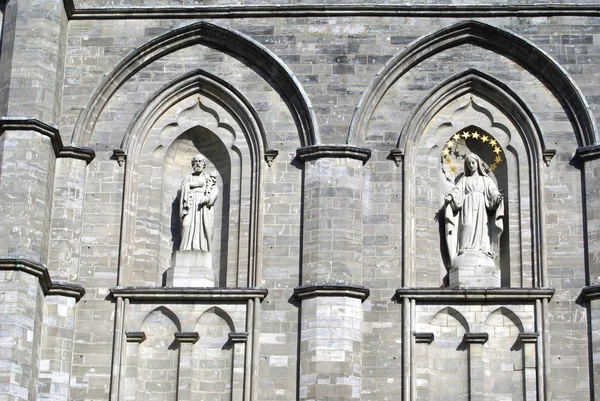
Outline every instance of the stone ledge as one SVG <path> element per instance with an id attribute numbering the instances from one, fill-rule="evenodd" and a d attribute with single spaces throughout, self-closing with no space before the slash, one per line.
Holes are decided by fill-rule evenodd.
<path id="1" fill-rule="evenodd" d="M 315 145 L 313 146 L 301 147 L 296 150 L 296 157 L 302 162 L 324 158 L 348 158 L 362 161 L 364 165 L 371 155 L 371 150 L 367 148 L 357 147 L 349 145 Z"/>
<path id="2" fill-rule="evenodd" d="M 146 336 L 144 332 L 140 331 L 127 331 L 126 333 L 125 331 L 126 340 L 127 342 L 134 343 L 141 343 L 145 341 L 146 340 Z"/>
<path id="3" fill-rule="evenodd" d="M 539 299 L 551 299 L 555 292 L 554 288 L 473 288 L 461 289 L 439 288 L 416 288 L 400 288 L 396 290 L 394 299 L 398 301 L 405 298 L 426 301 L 444 302 L 459 301 L 475 302 L 480 301 L 514 301 L 518 302 L 527 301 L 533 301 Z"/>
<path id="4" fill-rule="evenodd" d="M 585 300 L 590 301 L 600 299 L 600 284 L 594 284 L 592 285 L 583 287 L 581 294 L 581 295 Z"/>
<path id="5" fill-rule="evenodd" d="M 45 296 L 62 296 L 74 298 L 77 302 L 81 299 L 85 293 L 85 289 L 81 285 L 62 282 L 53 282 L 46 266 L 26 259 L 14 258 L 0 258 L 0 270 L 9 271 L 18 271 L 35 276 L 38 278 L 40 285 Z"/>
<path id="6" fill-rule="evenodd" d="M 46 123 L 36 118 L 20 117 L 0 117 L 0 136 L 4 132 L 9 130 L 16 131 L 34 131 L 50 138 L 56 157 L 63 158 L 71 158 L 83 160 L 88 164 L 95 158 L 95 153 L 93 149 L 86 147 L 81 147 L 63 144 L 58 128 L 52 125 Z"/>
<path id="7" fill-rule="evenodd" d="M 121 286 L 109 288 L 111 295 L 115 298 L 125 298 L 136 301 L 216 301 L 239 302 L 257 298 L 261 301 L 267 296 L 268 290 L 264 288 L 259 288 L 225 287 L 221 288 L 207 287 L 179 287 L 175 288 L 171 287 L 130 287 Z"/>
<path id="8" fill-rule="evenodd" d="M 269 5 L 224 5 L 173 7 L 166 6 L 160 7 L 78 7 L 74 5 L 73 0 L 65 0 L 65 8 L 69 19 L 79 20 L 84 19 L 163 18 L 235 18 L 286 17 L 361 16 L 381 17 L 385 16 L 402 17 L 454 17 L 465 18 L 488 17 L 512 17 L 571 16 L 598 16 L 598 6 L 586 4 L 579 5 L 557 4 L 523 5 L 424 5 L 388 4 L 387 3 L 363 5 L 334 3 L 314 5 L 307 4 Z"/>
<path id="9" fill-rule="evenodd" d="M 317 297 L 344 297 L 357 298 L 363 301 L 368 298 L 370 291 L 367 287 L 363 286 L 345 284 L 323 283 L 303 285 L 294 288 L 294 296 L 300 300 Z"/>

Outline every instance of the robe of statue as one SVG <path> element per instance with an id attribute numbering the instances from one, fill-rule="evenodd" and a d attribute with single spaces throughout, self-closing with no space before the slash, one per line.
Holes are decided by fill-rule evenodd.
<path id="1" fill-rule="evenodd" d="M 212 208 L 218 196 L 218 188 L 204 173 L 197 175 L 193 174 L 185 178 L 181 187 L 180 200 L 181 241 L 179 250 L 186 251 L 202 251 L 209 252 L 210 250 L 213 233 L 213 216 L 214 212 Z"/>
<path id="2" fill-rule="evenodd" d="M 446 234 L 446 239 L 451 263 L 458 256 L 468 250 L 474 250 L 479 251 L 493 259 L 498 251 L 499 238 L 503 230 L 503 205 L 502 196 L 493 180 L 483 169 L 479 157 L 471 154 L 469 158 L 477 159 L 477 174 L 469 174 L 465 167 L 465 174 L 459 181 L 450 193 L 451 200 L 447 204 L 445 212 Z"/>

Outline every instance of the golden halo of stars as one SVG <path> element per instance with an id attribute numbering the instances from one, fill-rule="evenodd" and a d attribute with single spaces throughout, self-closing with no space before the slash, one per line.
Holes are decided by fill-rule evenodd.
<path id="1" fill-rule="evenodd" d="M 447 141 L 442 151 L 442 158 L 448 169 L 451 173 L 456 174 L 457 172 L 457 167 L 453 164 L 451 156 L 456 158 L 461 157 L 464 159 L 465 155 L 460 154 L 456 148 L 459 140 L 464 139 L 465 141 L 468 139 L 473 139 L 478 140 L 485 144 L 490 145 L 495 156 L 494 163 L 489 164 L 489 170 L 493 172 L 502 161 L 502 151 L 496 140 L 488 135 L 482 134 L 476 131 L 468 132 L 470 131 L 463 131 L 455 134 Z"/>

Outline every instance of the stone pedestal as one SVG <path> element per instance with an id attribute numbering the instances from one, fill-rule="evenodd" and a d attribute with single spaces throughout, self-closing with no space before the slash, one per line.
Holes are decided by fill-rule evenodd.
<path id="1" fill-rule="evenodd" d="M 501 287 L 501 276 L 500 269 L 496 267 L 493 259 L 479 251 L 471 250 L 467 250 L 455 258 L 449 272 L 449 288 L 479 287 Z"/>
<path id="2" fill-rule="evenodd" d="M 214 270 L 212 264 L 212 256 L 210 252 L 198 251 L 175 251 L 172 257 L 172 267 L 167 270 L 166 275 L 166 287 L 214 287 L 215 283 Z"/>

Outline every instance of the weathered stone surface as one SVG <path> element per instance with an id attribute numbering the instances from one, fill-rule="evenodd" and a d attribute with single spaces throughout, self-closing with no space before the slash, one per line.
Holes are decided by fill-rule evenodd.
<path id="1" fill-rule="evenodd" d="M 10 400 L 133 400 L 150 399 L 275 400 L 582 399 L 600 397 L 600 310 L 597 285 L 600 280 L 600 177 L 598 154 L 600 27 L 597 5 L 584 1 L 453 1 L 362 1 L 332 2 L 197 1 L 9 0 L 3 9 L 0 90 L 0 225 L 1 290 L 0 398 Z M 501 251 L 494 269 L 473 269 L 455 279 L 444 254 L 439 210 L 456 177 L 449 173 L 463 155 L 443 154 L 453 136 L 482 133 L 497 141 L 500 159 L 493 171 L 506 206 Z M 219 196 L 216 202 L 214 276 L 180 271 L 163 287 L 163 274 L 170 268 L 178 230 L 175 199 L 182 177 L 189 172 L 189 157 L 201 152 L 219 175 Z M 494 152 L 487 142 L 479 141 L 477 151 Z"/>

